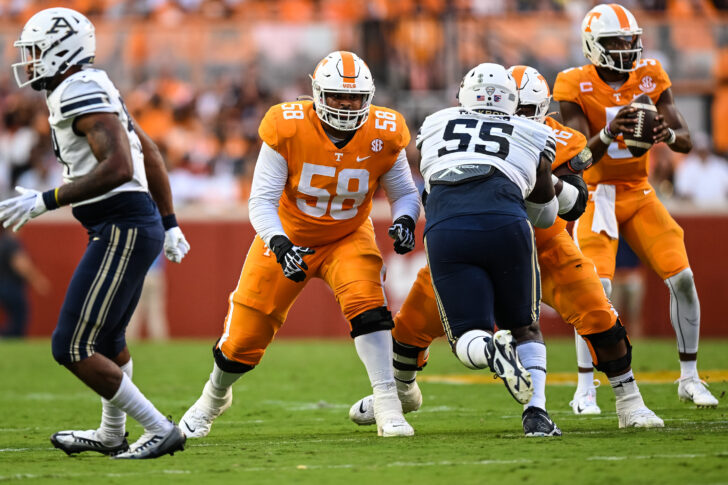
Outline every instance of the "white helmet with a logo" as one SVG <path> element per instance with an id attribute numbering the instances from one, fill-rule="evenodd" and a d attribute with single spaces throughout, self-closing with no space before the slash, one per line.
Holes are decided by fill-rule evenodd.
<path id="1" fill-rule="evenodd" d="M 519 106 L 527 105 L 536 107 L 534 115 L 531 119 L 543 123 L 548 112 L 551 100 L 551 96 L 548 84 L 545 79 L 535 68 L 523 65 L 518 65 L 510 67 L 508 71 L 513 77 L 518 87 L 519 102 Z"/>
<path id="2" fill-rule="evenodd" d="M 508 115 L 513 115 L 518 105 L 518 94 L 516 82 L 509 72 L 502 65 L 491 63 L 482 63 L 469 71 L 462 80 L 458 95 L 459 105 L 474 111 L 496 112 Z"/>
<path id="3" fill-rule="evenodd" d="M 370 105 L 374 94 L 375 88 L 370 70 L 361 58 L 355 54 L 347 51 L 337 51 L 331 53 L 320 61 L 311 77 L 314 102 L 317 115 L 322 121 L 335 129 L 343 131 L 353 131 L 362 126 L 368 119 Z M 338 109 L 328 106 L 326 102 L 326 95 L 332 93 L 342 93 L 361 94 L 363 98 L 361 108 L 357 110 L 350 110 Z"/>
<path id="4" fill-rule="evenodd" d="M 630 72 L 636 69 L 636 63 L 640 60 L 642 52 L 641 34 L 642 30 L 638 25 L 636 19 L 630 11 L 618 4 L 602 4 L 596 6 L 586 14 L 581 26 L 583 54 L 594 65 L 615 70 L 621 72 Z M 631 44 L 630 49 L 607 50 L 600 41 L 608 37 L 627 37 Z M 612 55 L 617 55 L 619 59 L 619 66 Z"/>
<path id="5" fill-rule="evenodd" d="M 93 24 L 83 15 L 72 9 L 58 7 L 43 10 L 32 16 L 25 25 L 18 40 L 14 42 L 14 46 L 20 49 L 21 61 L 12 65 L 17 84 L 21 87 L 31 84 L 35 89 L 44 89 L 48 80 L 58 74 L 62 74 L 72 65 L 92 63 L 95 55 L 95 30 Z M 32 65 L 32 76 L 23 82 L 27 65 Z"/>

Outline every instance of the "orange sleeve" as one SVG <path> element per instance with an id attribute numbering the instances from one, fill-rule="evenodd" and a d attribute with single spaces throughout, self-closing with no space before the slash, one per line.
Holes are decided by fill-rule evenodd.
<path id="1" fill-rule="evenodd" d="M 580 104 L 579 100 L 580 90 L 578 84 L 577 73 L 579 68 L 571 68 L 558 73 L 554 86 L 553 99 L 557 101 L 568 101 Z"/>
<path id="2" fill-rule="evenodd" d="M 398 125 L 401 126 L 399 131 L 400 137 L 399 144 L 401 149 L 404 149 L 409 144 L 411 139 L 411 135 L 405 120 L 404 116 L 397 112 L 398 119 L 399 121 Z"/>
<path id="3" fill-rule="evenodd" d="M 277 122 L 279 106 L 273 106 L 268 111 L 261 122 L 258 131 L 259 135 L 263 141 L 277 152 L 279 143 L 278 137 Z"/>

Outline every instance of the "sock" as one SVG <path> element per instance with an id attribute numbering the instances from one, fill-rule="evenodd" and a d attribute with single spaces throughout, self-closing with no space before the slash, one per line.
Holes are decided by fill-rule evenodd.
<path id="1" fill-rule="evenodd" d="M 680 379 L 699 379 L 697 368 L 697 360 L 683 361 L 681 359 L 680 364 L 681 374 Z"/>
<path id="2" fill-rule="evenodd" d="M 485 369 L 489 367 L 486 356 L 485 350 L 486 342 L 492 338 L 492 335 L 482 330 L 470 330 L 461 335 L 456 342 L 455 351 L 457 357 L 465 366 L 471 369 Z"/>
<path id="3" fill-rule="evenodd" d="M 244 373 L 232 373 L 224 371 L 218 367 L 217 363 L 214 363 L 209 379 L 204 386 L 202 394 L 197 404 L 201 406 L 206 413 L 213 416 L 219 415 L 223 407 L 229 402 L 232 391 L 232 384 L 238 380 Z"/>
<path id="4" fill-rule="evenodd" d="M 546 375 L 546 347 L 543 342 L 533 341 L 529 341 L 518 345 L 516 349 L 518 357 L 521 363 L 531 374 L 532 383 L 534 390 L 532 398 L 524 407 L 525 410 L 529 407 L 537 407 L 546 411 L 545 403 L 546 403 L 545 391 Z"/>
<path id="5" fill-rule="evenodd" d="M 376 394 L 381 391 L 388 392 L 395 388 L 393 366 L 392 368 L 393 354 L 393 348 L 391 330 L 382 330 L 354 337 L 354 342 L 358 355 L 365 367 L 373 390 Z"/>
<path id="6" fill-rule="evenodd" d="M 623 409 L 644 405 L 640 392 L 633 374 L 632 369 L 623 374 L 615 377 L 610 377 L 608 378 L 615 394 L 617 412 Z"/>
<path id="7" fill-rule="evenodd" d="M 697 353 L 698 349 L 700 320 L 700 305 L 691 270 L 688 268 L 664 281 L 670 291 L 670 316 L 672 325 L 677 337 L 677 344 L 679 352 L 688 354 Z"/>
<path id="8" fill-rule="evenodd" d="M 109 400 L 111 404 L 126 412 L 130 416 L 137 421 L 144 427 L 145 431 L 153 432 L 159 434 L 166 434 L 171 428 L 173 424 L 165 418 L 141 392 L 126 374 L 123 374 L 121 385 L 114 396 Z"/>
<path id="9" fill-rule="evenodd" d="M 113 404 L 108 400 L 101 398 L 102 406 L 102 414 L 100 426 L 97 430 L 97 435 L 103 444 L 108 445 L 118 444 L 123 438 L 125 433 L 126 413 Z M 133 369 L 133 364 L 131 358 L 127 363 L 120 367 L 123 373 L 130 379 L 132 379 Z"/>

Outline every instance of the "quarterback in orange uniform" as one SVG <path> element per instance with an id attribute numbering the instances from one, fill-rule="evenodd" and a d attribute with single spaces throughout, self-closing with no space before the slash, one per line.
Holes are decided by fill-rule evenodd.
<path id="1" fill-rule="evenodd" d="M 555 187 L 559 194 L 560 216 L 550 228 L 534 230 L 540 270 L 543 301 L 557 310 L 566 322 L 574 326 L 579 334 L 595 340 L 595 363 L 611 378 L 631 373 L 631 351 L 626 333 L 602 287 L 592 262 L 583 256 L 566 230 L 567 220 L 573 220 L 583 213 L 588 193 L 580 174 L 592 161 L 583 134 L 561 124 L 547 115 L 551 98 L 547 82 L 535 68 L 524 66 L 515 66 L 510 69 L 519 89 L 519 114 L 544 123 L 552 129 L 556 142 L 556 157 L 551 170 L 557 178 Z M 416 410 L 421 406 L 422 396 L 415 380 L 416 374 L 426 364 L 429 344 L 444 333 L 439 317 L 428 266 L 420 270 L 413 286 L 395 319 L 394 338 L 395 377 L 404 412 Z M 612 382 L 617 396 L 617 408 L 620 427 L 661 427 L 664 422 L 645 406 L 636 385 L 629 395 L 623 393 L 621 380 Z M 523 407 L 535 406 L 545 410 L 545 379 L 546 359 L 545 346 L 532 341 L 519 342 L 518 351 L 522 364 L 530 371 L 534 385 L 534 397 Z M 351 407 L 350 418 L 358 424 L 374 424 L 373 414 L 360 411 L 369 409 L 370 395 Z M 528 429 L 524 414 L 524 430 L 528 436 L 549 436 L 544 426 L 542 433 Z"/>
<path id="2" fill-rule="evenodd" d="M 682 230 L 658 199 L 647 178 L 649 162 L 648 155 L 633 157 L 623 142 L 623 134 L 634 132 L 636 109 L 629 104 L 638 95 L 647 94 L 657 107 L 660 124 L 654 130 L 653 143 L 665 142 L 673 151 L 687 153 L 692 145 L 689 132 L 684 119 L 675 106 L 668 76 L 656 59 L 642 59 L 641 30 L 631 12 L 618 4 L 601 4 L 588 12 L 581 25 L 583 52 L 591 64 L 562 71 L 556 79 L 554 93 L 566 125 L 586 135 L 596 164 L 583 175 L 590 189 L 590 199 L 585 212 L 575 227 L 575 237 L 583 253 L 594 261 L 606 292 L 610 294 L 620 233 L 644 263 L 659 275 L 669 289 L 671 301 L 670 312 L 672 325 L 676 333 L 681 370 L 677 395 L 681 400 L 693 402 L 698 406 L 716 407 L 718 402 L 699 378 L 696 363 L 699 337 L 700 307 L 691 269 L 687 257 Z M 586 352 L 582 348 L 579 367 L 589 366 Z M 585 391 L 578 389 L 577 395 Z"/>
<path id="3" fill-rule="evenodd" d="M 247 255 L 237 287 L 231 294 L 223 334 L 213 348 L 214 368 L 200 398 L 185 414 L 179 424 L 189 439 L 208 435 L 213 420 L 232 403 L 232 383 L 257 365 L 309 278 L 320 277 L 330 286 L 350 326 L 356 349 L 368 372 L 374 394 L 374 410 L 379 436 L 409 436 L 415 433 L 403 416 L 392 371 L 392 317 L 386 306 L 382 283 L 383 264 L 369 216 L 374 192 L 380 184 L 390 200 L 394 222 L 389 231 L 396 252 L 402 254 L 414 249 L 414 228 L 420 212 L 420 201 L 404 151 L 411 138 L 403 117 L 395 111 L 370 104 L 375 88 L 367 65 L 352 52 L 332 52 L 321 61 L 312 75 L 313 101 L 299 101 L 272 106 L 258 127 L 263 143 L 255 169 L 249 204 L 250 219 L 257 233 Z"/>

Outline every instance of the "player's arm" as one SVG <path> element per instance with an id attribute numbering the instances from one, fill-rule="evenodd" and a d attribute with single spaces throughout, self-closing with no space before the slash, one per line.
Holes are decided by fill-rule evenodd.
<path id="1" fill-rule="evenodd" d="M 685 120 L 675 105 L 673 95 L 670 88 L 667 88 L 660 96 L 656 105 L 658 112 L 656 119 L 658 124 L 654 129 L 654 143 L 664 142 L 667 143 L 671 150 L 682 153 L 688 153 L 692 148 L 692 143 L 689 131 Z"/>
<path id="2" fill-rule="evenodd" d="M 636 121 L 636 109 L 630 105 L 623 107 L 612 120 L 608 123 L 598 132 L 594 134 L 590 131 L 588 119 L 578 104 L 568 101 L 559 101 L 560 111 L 565 125 L 579 131 L 587 137 L 588 141 L 587 145 L 591 151 L 594 163 L 597 163 L 605 154 L 609 146 L 617 135 L 624 133 L 629 133 L 633 132 Z"/>
<path id="3" fill-rule="evenodd" d="M 178 225 L 174 211 L 173 199 L 165 162 L 157 146 L 138 124 L 134 123 L 134 129 L 141 143 L 144 160 L 145 171 L 150 193 L 156 204 L 162 217 L 165 234 L 164 249 L 165 255 L 170 261 L 180 263 L 189 250 L 190 246 Z"/>
<path id="4" fill-rule="evenodd" d="M 31 189 L 15 188 L 22 195 L 0 202 L 0 219 L 5 227 L 13 225 L 13 230 L 17 231 L 32 218 L 64 205 L 89 199 L 106 193 L 133 178 L 133 164 L 127 136 L 125 130 L 116 114 L 109 112 L 96 112 L 75 117 L 74 130 L 80 136 L 85 136 L 98 164 L 87 174 L 74 181 L 42 193 Z"/>
<path id="5" fill-rule="evenodd" d="M 389 230 L 389 235 L 395 240 L 394 245 L 395 253 L 404 254 L 414 249 L 415 245 L 414 231 L 420 212 L 421 207 L 419 194 L 413 180 L 405 149 L 401 149 L 394 166 L 380 178 L 380 183 L 388 198 L 391 208 L 393 223 Z"/>
<path id="6" fill-rule="evenodd" d="M 92 152 L 98 162 L 95 168 L 85 175 L 74 181 L 60 186 L 57 191 L 56 198 L 59 205 L 65 205 L 90 199 L 104 194 L 133 179 L 133 163 L 127 135 L 124 127 L 115 113 L 100 112 L 81 115 L 74 120 L 74 131 L 81 136 L 85 136 Z"/>
<path id="7" fill-rule="evenodd" d="M 525 204 L 528 217 L 534 227 L 543 228 L 550 227 L 555 221 L 558 211 L 558 202 L 555 196 L 555 192 L 551 174 L 551 164 L 554 158 L 542 153 L 537 170 L 536 182 L 533 189 L 526 199 Z"/>
<path id="8" fill-rule="evenodd" d="M 552 175 L 552 179 L 559 207 L 557 212 L 561 218 L 568 221 L 573 221 L 579 218 L 585 210 L 588 199 L 588 188 L 582 177 L 582 171 L 575 172 L 569 166 L 568 162 L 554 169 Z"/>
<path id="9" fill-rule="evenodd" d="M 305 255 L 315 253 L 312 249 L 294 245 L 284 231 L 278 212 L 279 202 L 284 190 L 288 176 L 288 167 L 286 159 L 264 141 L 255 166 L 248 207 L 250 221 L 259 236 L 274 253 L 277 261 L 281 266 L 286 277 L 296 282 L 301 282 L 306 278 L 305 271 L 309 268 L 303 259 Z"/>

